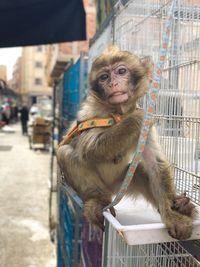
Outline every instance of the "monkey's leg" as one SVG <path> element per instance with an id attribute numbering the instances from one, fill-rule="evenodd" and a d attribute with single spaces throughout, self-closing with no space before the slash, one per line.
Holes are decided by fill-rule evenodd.
<path id="1" fill-rule="evenodd" d="M 102 229 L 104 228 L 104 221 L 102 212 L 104 207 L 110 204 L 112 197 L 112 193 L 106 186 L 98 175 L 94 168 L 94 166 L 90 166 L 87 162 L 80 161 L 76 155 L 74 149 L 69 145 L 63 145 L 58 149 L 57 154 L 58 162 L 63 172 L 64 172 L 67 183 L 73 187 L 73 188 L 78 194 L 84 202 L 84 215 L 89 222 L 97 226 Z M 114 209 L 110 211 L 114 214 Z"/>
<path id="2" fill-rule="evenodd" d="M 156 167 L 152 167 L 150 174 L 147 174 L 143 165 L 140 163 L 137 168 L 134 176 L 130 186 L 130 190 L 135 194 L 140 193 L 145 197 L 147 201 L 151 203 L 159 212 L 161 216 L 162 220 L 166 225 L 171 236 L 178 239 L 184 239 L 190 236 L 191 230 L 191 219 L 187 216 L 180 214 L 179 212 L 173 211 L 171 207 L 174 202 L 175 196 L 173 193 L 174 189 L 172 184 L 168 181 L 166 181 L 167 185 L 166 187 L 164 179 L 167 177 L 170 177 L 170 173 L 166 169 L 162 174 L 161 168 L 157 168 L 159 163 L 157 163 Z M 182 197 L 180 200 L 182 201 Z"/>
<path id="3" fill-rule="evenodd" d="M 176 197 L 175 190 L 174 190 L 171 178 L 171 174 L 167 169 L 163 169 L 158 166 L 159 170 L 152 172 L 149 176 L 149 182 L 147 188 L 145 189 L 150 191 L 148 192 L 144 190 L 143 191 L 144 196 L 158 209 L 161 216 L 163 222 L 166 226 L 168 230 L 169 235 L 177 239 L 183 240 L 189 238 L 192 232 L 192 216 L 188 216 L 188 214 L 182 214 L 178 211 L 173 209 L 173 204 Z"/>
<path id="4" fill-rule="evenodd" d="M 192 222 L 194 218 L 193 215 L 186 211 L 189 207 L 183 198 L 177 198 L 175 187 L 173 181 L 171 167 L 164 155 L 158 143 L 156 133 L 152 127 L 149 133 L 147 143 L 143 153 L 143 161 L 144 167 L 148 175 L 149 179 L 149 188 L 152 193 L 154 199 L 157 207 L 159 211 L 163 222 L 165 223 L 169 233 L 173 237 L 181 240 L 189 238 L 192 232 Z M 180 202 L 181 204 L 184 208 L 180 209 Z"/>
<path id="5" fill-rule="evenodd" d="M 170 235 L 174 238 L 182 240 L 186 239 L 190 237 L 192 232 L 192 217 L 182 214 L 176 210 L 172 209 L 174 201 L 176 198 L 175 188 L 172 181 L 172 176 L 169 167 L 165 161 L 158 160 L 156 165 L 152 166 L 149 174 L 150 184 L 150 189 L 153 195 L 158 207 L 161 217 L 167 228 Z"/>
<path id="6" fill-rule="evenodd" d="M 158 210 L 158 207 L 155 199 L 154 198 L 152 191 L 151 192 L 150 187 L 149 178 L 147 172 L 146 172 L 142 163 L 139 163 L 136 170 L 133 178 L 130 185 L 127 194 L 128 192 L 128 195 L 132 196 L 132 195 L 137 197 L 137 196 L 141 194 L 145 199 L 149 202 Z"/>

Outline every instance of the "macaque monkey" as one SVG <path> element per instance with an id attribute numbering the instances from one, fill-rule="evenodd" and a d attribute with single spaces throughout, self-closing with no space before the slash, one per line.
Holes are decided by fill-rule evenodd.
<path id="1" fill-rule="evenodd" d="M 61 142 L 57 151 L 57 157 L 59 165 L 65 176 L 66 182 L 75 189 L 84 202 L 84 215 L 89 222 L 103 229 L 103 219 L 102 210 L 111 202 L 113 194 L 116 194 L 125 176 L 134 151 L 137 145 L 141 129 L 143 123 L 144 111 L 137 104 L 138 99 L 144 95 L 148 90 L 153 65 L 141 60 L 136 56 L 126 51 L 121 51 L 115 47 L 110 47 L 94 61 L 92 67 L 90 75 L 90 92 L 86 100 L 81 106 L 77 116 L 77 121 L 75 121 L 69 131 L 77 124 L 92 118 L 100 118 L 120 116 L 120 120 L 110 127 L 96 127 L 84 130 L 69 140 L 66 135 Z M 173 181 L 171 167 L 160 147 L 158 143 L 155 127 L 152 122 L 147 139 L 147 142 L 142 157 L 127 191 L 127 195 L 135 197 L 141 193 L 159 212 L 161 217 L 167 228 L 170 235 L 174 238 L 182 240 L 189 238 L 192 232 L 192 223 L 195 213 L 194 205 L 190 201 L 184 194 L 177 197 Z M 110 211 L 115 215 L 114 207 Z"/>

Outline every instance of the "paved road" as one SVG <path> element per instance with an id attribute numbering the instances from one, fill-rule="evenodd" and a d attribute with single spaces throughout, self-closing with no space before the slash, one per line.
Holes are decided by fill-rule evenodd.
<path id="1" fill-rule="evenodd" d="M 30 150 L 27 137 L 22 135 L 20 125 L 16 124 L 11 126 L 17 131 L 14 133 L 4 133 L 0 132 L 0 267 L 55 267 L 55 245 L 52 244 L 49 238 L 48 219 L 48 195 L 49 193 L 48 184 L 50 164 L 50 155 L 46 152 L 36 151 Z"/>

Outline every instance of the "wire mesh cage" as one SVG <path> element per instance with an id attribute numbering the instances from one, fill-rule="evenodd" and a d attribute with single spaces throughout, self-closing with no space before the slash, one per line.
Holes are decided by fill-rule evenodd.
<path id="1" fill-rule="evenodd" d="M 158 99 L 156 106 L 156 111 L 154 115 L 157 126 L 160 142 L 167 156 L 174 168 L 174 174 L 177 191 L 180 193 L 186 192 L 189 197 L 198 205 L 200 204 L 200 13 L 199 0 L 176 0 L 173 15 L 172 30 L 170 40 L 170 45 L 162 76 Z M 89 58 L 89 70 L 92 61 L 104 48 L 112 42 L 118 45 L 121 49 L 130 51 L 136 54 L 141 58 L 150 58 L 154 64 L 158 61 L 160 48 L 168 10 L 171 4 L 172 0 L 132 0 L 128 1 L 122 0 L 117 2 L 116 6 L 115 15 L 112 20 L 91 46 Z M 194 242 L 198 248 L 198 252 L 190 251 L 187 242 L 171 242 L 137 245 L 128 245 L 117 231 L 113 228 L 111 224 L 107 223 L 104 238 L 104 254 L 102 266 L 105 267 L 139 266 L 144 267 L 149 266 L 154 267 L 195 266 L 200 266 L 199 242 Z M 64 223 L 66 223 L 70 216 L 66 216 Z M 65 236 L 63 243 L 70 237 Z M 67 214 L 66 210 L 62 207 L 63 213 Z M 77 254 L 81 250 L 78 247 Z M 145 108 L 145 99 L 143 102 Z"/>
<path id="2" fill-rule="evenodd" d="M 199 204 L 200 180 L 200 84 L 200 9 L 199 2 L 194 0 L 177 0 L 173 14 L 173 22 L 169 50 L 162 75 L 161 85 L 157 102 L 155 117 L 160 141 L 168 158 L 174 167 L 177 190 L 182 193 L 186 191 L 193 201 Z M 115 21 L 115 42 L 121 49 L 132 51 L 142 58 L 147 57 L 151 57 L 153 62 L 157 62 L 158 60 L 163 30 L 167 15 L 167 11 L 172 1 L 166 0 L 136 0 L 130 1 L 124 6 L 119 6 Z"/>
<path id="3" fill-rule="evenodd" d="M 58 249 L 57 258 L 57 262 L 59 267 L 68 267 L 72 266 L 74 267 L 78 265 L 80 260 L 80 238 L 81 220 L 82 212 L 81 208 L 77 202 L 72 200 L 69 196 L 66 195 L 66 191 L 64 187 L 60 186 L 58 189 L 59 219 L 59 223 L 57 229 L 57 251 Z M 76 212 L 73 211 L 76 210 Z"/>
<path id="4" fill-rule="evenodd" d="M 154 116 L 158 131 L 159 140 L 169 160 L 174 168 L 174 175 L 177 191 L 179 193 L 186 192 L 193 202 L 200 205 L 200 5 L 199 0 L 175 0 L 175 7 L 173 11 L 172 28 L 170 39 L 169 49 L 162 74 L 161 83 Z M 141 58 L 150 58 L 155 65 L 158 62 L 163 33 L 168 12 L 172 0 L 131 0 L 129 1 L 118 1 L 116 5 L 115 15 L 112 22 L 112 29 L 108 31 L 112 33 L 113 43 L 123 50 L 127 50 L 136 54 Z M 130 246 L 125 243 L 123 239 L 110 224 L 105 235 L 104 246 L 104 266 L 200 266 L 200 263 L 185 249 L 187 242 L 183 243 L 176 242 Z M 92 52 L 90 60 L 92 61 L 95 56 L 99 54 L 98 48 L 103 44 L 100 36 L 92 46 Z M 199 252 L 194 255 L 200 260 Z M 145 109 L 146 102 L 144 98 L 143 103 Z M 199 249 L 199 242 L 197 245 Z"/>
<path id="5" fill-rule="evenodd" d="M 58 176 L 57 186 L 58 190 L 57 195 L 58 213 L 57 236 L 57 267 L 77 267 L 79 266 L 96 267 L 101 267 L 102 249 L 102 232 L 94 230 L 83 218 L 83 205 L 82 201 L 74 190 L 69 185 L 65 184 L 63 174 L 58 165 L 58 169 L 57 178 Z M 87 70 L 88 66 L 87 61 L 87 56 L 83 53 L 80 58 L 66 70 L 56 89 L 58 97 L 57 101 L 58 101 L 60 107 L 59 114 L 60 119 L 59 124 L 60 139 L 64 133 L 65 134 L 66 130 L 69 126 L 70 123 L 76 116 L 80 102 L 85 98 L 87 86 L 88 74 Z"/>
<path id="6" fill-rule="evenodd" d="M 199 150 L 200 134 L 200 52 L 200 9 L 195 1 L 177 0 L 173 16 L 173 23 L 168 57 L 166 61 L 162 76 L 161 86 L 155 114 L 157 121 L 160 140 L 170 161 L 175 165 L 175 176 L 178 180 L 177 184 L 178 190 L 186 191 L 198 205 L 200 199 L 192 197 L 193 193 L 196 195 L 194 188 L 199 192 L 200 172 Z M 141 57 L 152 56 L 153 62 L 157 62 L 161 43 L 161 38 L 168 8 L 172 1 L 153 1 L 149 0 L 138 1 L 136 0 L 129 3 L 117 17 L 116 22 L 116 41 L 121 48 L 131 50 Z M 187 177 L 180 189 L 180 176 L 182 180 Z M 187 180 L 193 190 L 188 190 Z M 194 185 L 190 183 L 195 180 Z M 120 22 L 124 20 L 124 25 Z M 182 187 L 185 183 L 185 188 Z"/>
<path id="7" fill-rule="evenodd" d="M 57 229 L 57 267 L 85 267 L 83 266 L 91 267 L 100 267 L 102 259 L 102 231 L 94 229 L 88 222 L 86 222 L 83 216 L 83 205 L 82 201 L 77 194 L 71 187 L 66 184 L 60 184 L 58 192 L 59 216 L 59 221 Z"/>
<path id="8" fill-rule="evenodd" d="M 195 267 L 200 266 L 198 261 L 182 246 L 177 242 L 171 242 L 152 244 L 148 244 L 129 246 L 110 224 L 107 224 L 107 232 L 106 230 L 107 238 L 107 243 L 104 249 L 104 261 L 103 266 L 110 267 L 131 267 L 135 266 L 140 267 L 180 267 L 184 266 L 191 267 Z"/>

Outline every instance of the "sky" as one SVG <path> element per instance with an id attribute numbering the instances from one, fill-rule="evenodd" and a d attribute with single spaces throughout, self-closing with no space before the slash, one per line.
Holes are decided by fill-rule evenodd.
<path id="1" fill-rule="evenodd" d="M 12 76 L 13 67 L 15 64 L 17 59 L 21 54 L 21 47 L 15 47 L 13 48 L 0 48 L 0 65 L 6 65 L 7 67 L 7 78 L 8 80 L 13 77 Z"/>

